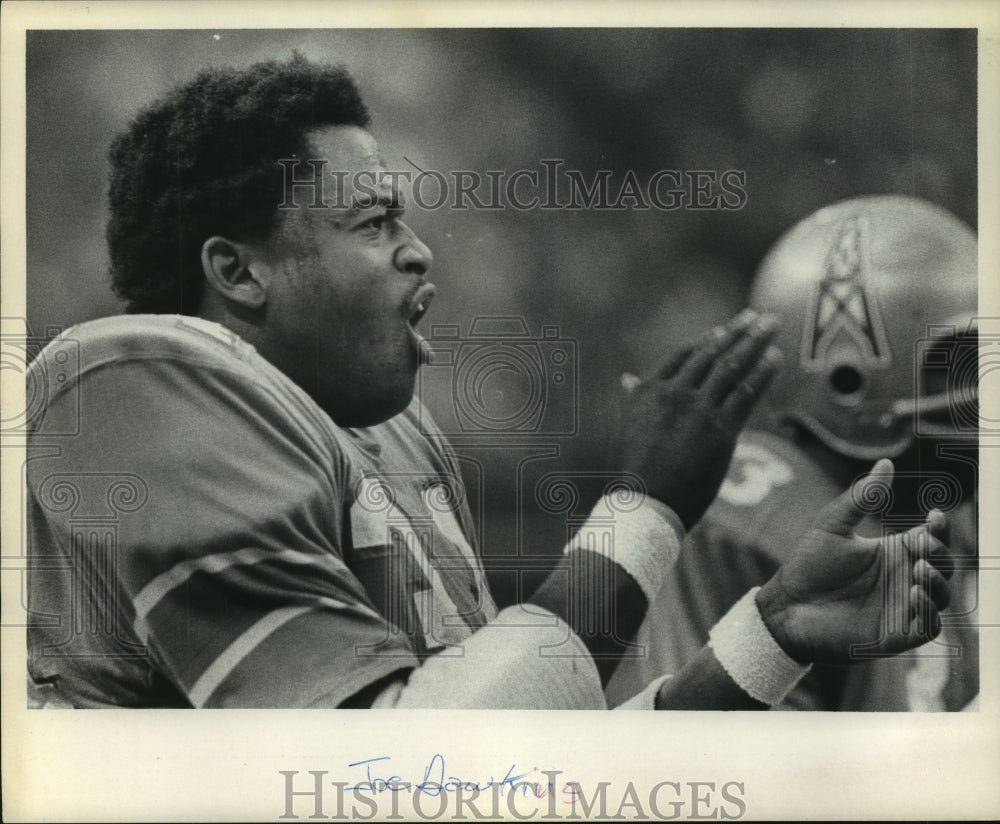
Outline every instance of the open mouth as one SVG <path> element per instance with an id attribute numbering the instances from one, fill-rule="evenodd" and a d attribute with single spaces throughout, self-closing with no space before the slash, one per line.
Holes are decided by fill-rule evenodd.
<path id="1" fill-rule="evenodd" d="M 426 283 L 417 290 L 410 300 L 408 321 L 411 327 L 415 327 L 426 313 L 434 297 L 436 290 L 433 284 Z"/>

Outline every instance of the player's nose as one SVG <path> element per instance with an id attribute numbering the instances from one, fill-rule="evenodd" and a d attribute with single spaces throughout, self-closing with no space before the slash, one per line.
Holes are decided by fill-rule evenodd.
<path id="1" fill-rule="evenodd" d="M 394 263 L 397 269 L 402 272 L 424 275 L 431 268 L 433 261 L 433 254 L 428 246 L 422 242 L 416 234 L 408 227 L 404 225 L 403 230 L 404 236 L 401 244 L 396 252 Z"/>

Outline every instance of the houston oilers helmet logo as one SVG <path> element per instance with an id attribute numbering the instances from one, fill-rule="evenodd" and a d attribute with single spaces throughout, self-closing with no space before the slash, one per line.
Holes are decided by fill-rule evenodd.
<path id="1" fill-rule="evenodd" d="M 891 363 L 891 356 L 876 299 L 866 288 L 866 273 L 870 268 L 867 245 L 867 223 L 863 217 L 851 217 L 841 226 L 828 253 L 823 276 L 816 288 L 806 315 L 801 352 L 802 367 L 810 371 L 820 371 L 836 364 L 851 363 L 885 368 Z"/>

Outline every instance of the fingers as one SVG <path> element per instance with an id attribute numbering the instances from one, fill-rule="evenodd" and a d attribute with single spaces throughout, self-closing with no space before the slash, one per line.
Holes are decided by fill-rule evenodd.
<path id="1" fill-rule="evenodd" d="M 929 558 L 934 566 L 949 580 L 953 576 L 955 569 L 955 562 L 948 548 L 950 544 L 950 522 L 945 514 L 937 509 L 929 511 L 927 518 L 927 529 L 931 536 L 937 541 L 932 547 Z"/>
<path id="2" fill-rule="evenodd" d="M 670 356 L 658 371 L 657 376 L 663 380 L 668 380 L 674 377 L 695 351 L 706 350 L 715 351 L 729 339 L 733 331 L 743 329 L 756 315 L 749 310 L 745 310 L 723 325 L 715 326 L 692 342 L 686 344 Z"/>
<path id="3" fill-rule="evenodd" d="M 946 553 L 946 548 L 929 530 L 928 526 L 921 526 L 886 541 L 886 549 L 897 539 L 902 546 L 901 567 L 897 567 L 897 584 L 890 584 L 890 589 L 898 585 L 907 592 L 906 621 L 909 626 L 905 648 L 917 646 L 937 636 L 943 627 L 940 612 L 946 609 L 950 603 L 950 589 L 945 576 L 931 559 Z"/>
<path id="4" fill-rule="evenodd" d="M 849 538 L 868 512 L 873 501 L 879 500 L 892 482 L 894 471 L 892 461 L 888 459 L 880 459 L 868 474 L 854 483 L 851 488 L 843 493 L 823 510 L 817 526 L 827 532 Z"/>
<path id="5" fill-rule="evenodd" d="M 910 603 L 909 618 L 918 640 L 928 640 L 937 636 L 941 630 L 941 620 L 936 607 L 927 592 L 918 585 L 914 584 L 910 589 Z"/>
<path id="6" fill-rule="evenodd" d="M 672 355 L 657 373 L 657 378 L 674 382 L 677 386 L 698 389 L 708 407 L 720 409 L 722 423 L 728 429 L 740 427 L 773 378 L 781 363 L 781 351 L 770 344 L 778 328 L 778 320 L 772 316 L 761 316 L 747 308 L 723 326 L 715 327 L 695 342 L 682 348 Z M 641 383 L 634 375 L 627 373 L 621 377 L 621 385 L 628 394 Z"/>
<path id="7" fill-rule="evenodd" d="M 728 333 L 728 328 L 738 322 L 743 323 L 742 319 L 746 312 L 737 316 L 726 326 L 716 326 L 695 340 L 684 345 L 671 355 L 658 370 L 655 377 L 662 380 L 670 380 L 684 364 L 695 350 L 706 346 L 710 347 L 726 338 Z M 636 375 L 626 372 L 621 377 L 621 386 L 627 393 L 631 393 L 642 381 Z"/>
<path id="8" fill-rule="evenodd" d="M 716 335 L 720 336 L 725 334 L 723 327 L 715 327 L 711 332 L 694 342 L 686 344 L 670 356 L 657 373 L 658 378 L 666 380 L 672 378 L 677 371 L 685 362 L 695 349 L 711 340 L 711 336 Z"/>
<path id="9" fill-rule="evenodd" d="M 739 414 L 737 410 L 744 409 L 748 412 L 771 378 L 780 360 L 780 352 L 773 348 L 762 357 L 779 325 L 773 316 L 760 317 L 754 310 L 746 309 L 722 326 L 714 327 L 692 343 L 687 344 L 672 354 L 654 376 L 661 380 L 676 380 L 679 384 L 694 388 L 704 385 L 705 395 L 710 405 L 719 406 L 736 387 L 740 389 L 733 401 L 731 414 Z M 630 394 L 642 381 L 630 372 L 621 376 L 621 387 Z"/>
<path id="10" fill-rule="evenodd" d="M 955 561 L 949 549 L 950 533 L 950 524 L 946 516 L 938 510 L 933 510 L 929 513 L 927 527 L 929 539 L 926 558 L 937 571 L 941 573 L 946 580 L 950 580 L 954 574 L 956 567 Z"/>
<path id="11" fill-rule="evenodd" d="M 720 358 L 731 350 L 737 342 L 741 341 L 746 333 L 752 329 L 758 334 L 763 334 L 763 330 L 758 328 L 764 319 L 751 310 L 744 310 L 723 327 L 715 328 L 706 336 L 707 340 L 697 345 L 676 371 L 673 378 L 683 384 L 693 387 L 699 387 Z M 737 380 L 751 368 L 752 361 L 745 351 L 733 354 L 734 360 L 725 362 L 722 370 L 738 372 Z M 768 341 L 776 329 L 776 322 L 772 318 L 768 322 Z"/>
<path id="12" fill-rule="evenodd" d="M 762 359 L 762 355 L 768 347 L 778 327 L 778 320 L 772 316 L 763 316 L 757 321 L 749 325 L 741 336 L 737 337 L 726 351 L 715 358 L 702 384 L 702 388 L 711 404 L 719 404 L 759 366 Z"/>
<path id="13" fill-rule="evenodd" d="M 902 540 L 911 562 L 925 560 L 946 580 L 950 580 L 955 570 L 954 560 L 945 541 L 940 536 L 948 537 L 949 530 L 946 516 L 938 510 L 933 510 L 928 516 L 927 523 L 913 528 L 902 534 Z"/>
<path id="14" fill-rule="evenodd" d="M 721 406 L 722 415 L 730 425 L 741 425 L 758 401 L 780 368 L 782 357 L 780 350 L 769 345 L 762 358 L 747 377 L 732 390 Z"/>
<path id="15" fill-rule="evenodd" d="M 943 611 L 950 603 L 950 591 L 947 582 L 942 574 L 926 560 L 921 559 L 914 566 L 914 583 L 929 595 L 934 605 L 939 611 Z"/>

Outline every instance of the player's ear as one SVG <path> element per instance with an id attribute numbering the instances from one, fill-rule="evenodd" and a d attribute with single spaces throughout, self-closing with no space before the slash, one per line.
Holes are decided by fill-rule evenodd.
<path id="1" fill-rule="evenodd" d="M 250 247 L 220 236 L 212 236 L 202 245 L 201 260 L 204 275 L 209 286 L 226 299 L 249 309 L 260 309 L 267 301 L 267 280 L 262 276 L 261 267 L 253 265 L 254 259 Z"/>

